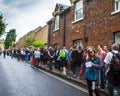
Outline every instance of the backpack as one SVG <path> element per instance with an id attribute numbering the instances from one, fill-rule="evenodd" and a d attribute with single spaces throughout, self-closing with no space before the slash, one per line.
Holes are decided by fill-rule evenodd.
<path id="1" fill-rule="evenodd" d="M 74 62 L 79 62 L 80 60 L 80 54 L 77 50 L 73 50 L 71 54 L 72 60 Z"/>
<path id="2" fill-rule="evenodd" d="M 61 54 L 59 55 L 61 59 L 64 59 L 66 57 L 66 53 L 65 50 L 63 50 L 59 53 Z"/>
<path id="3" fill-rule="evenodd" d="M 111 62 L 111 69 L 115 71 L 120 71 L 120 52 L 116 53 L 112 52 L 113 56 Z"/>

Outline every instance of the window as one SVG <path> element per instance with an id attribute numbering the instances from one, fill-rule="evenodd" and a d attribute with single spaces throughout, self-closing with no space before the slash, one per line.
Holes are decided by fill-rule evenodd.
<path id="1" fill-rule="evenodd" d="M 81 0 L 75 3 L 75 11 L 74 15 L 75 17 L 75 21 L 77 21 L 83 19 L 83 0 Z"/>
<path id="2" fill-rule="evenodd" d="M 114 3 L 114 11 L 116 11 L 120 10 L 120 0 L 115 0 Z"/>
<path id="3" fill-rule="evenodd" d="M 79 46 L 83 47 L 82 42 L 82 40 L 78 40 L 74 41 L 74 44 L 72 44 L 78 48 L 78 46 Z"/>
<path id="4" fill-rule="evenodd" d="M 54 44 L 54 49 L 57 49 L 58 48 L 58 44 Z"/>
<path id="5" fill-rule="evenodd" d="M 120 32 L 116 32 L 118 33 L 115 33 L 115 43 L 120 43 Z"/>
<path id="6" fill-rule="evenodd" d="M 55 30 L 58 30 L 59 28 L 59 16 L 58 14 L 55 18 Z"/>

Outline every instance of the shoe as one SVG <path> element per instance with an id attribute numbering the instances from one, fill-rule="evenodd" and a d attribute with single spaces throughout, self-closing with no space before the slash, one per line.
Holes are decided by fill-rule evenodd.
<path id="1" fill-rule="evenodd" d="M 113 93 L 114 95 L 118 95 L 118 91 L 116 90 L 114 90 Z"/>
<path id="2" fill-rule="evenodd" d="M 79 76 L 76 78 L 80 80 L 80 77 Z"/>
<path id="3" fill-rule="evenodd" d="M 74 73 L 73 78 L 77 78 L 77 75 L 75 74 Z"/>
<path id="4" fill-rule="evenodd" d="M 67 75 L 65 71 L 64 72 L 63 70 L 62 75 L 66 76 Z"/>

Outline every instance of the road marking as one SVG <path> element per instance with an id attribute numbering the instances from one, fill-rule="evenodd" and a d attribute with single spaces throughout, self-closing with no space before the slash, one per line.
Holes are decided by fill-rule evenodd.
<path id="1" fill-rule="evenodd" d="M 88 90 L 78 86 L 71 83 L 67 81 L 53 75 L 49 73 L 42 70 L 38 69 L 40 71 L 56 79 L 69 85 L 73 87 L 82 91 L 86 93 L 88 93 Z"/>

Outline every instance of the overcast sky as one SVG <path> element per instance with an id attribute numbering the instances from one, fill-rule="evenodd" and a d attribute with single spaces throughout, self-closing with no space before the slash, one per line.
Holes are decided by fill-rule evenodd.
<path id="1" fill-rule="evenodd" d="M 43 27 L 46 23 L 48 21 L 52 18 L 52 12 L 53 12 L 56 5 L 56 3 L 62 3 L 60 4 L 70 5 L 70 0 L 0 0 L 0 11 L 3 15 L 4 19 L 6 19 L 5 22 L 8 23 L 6 30 L 7 33 L 10 29 L 16 29 L 17 39 L 16 37 L 17 41 L 18 41 L 20 37 L 21 37 L 30 31 L 35 29 L 39 26 L 42 26 Z"/>

